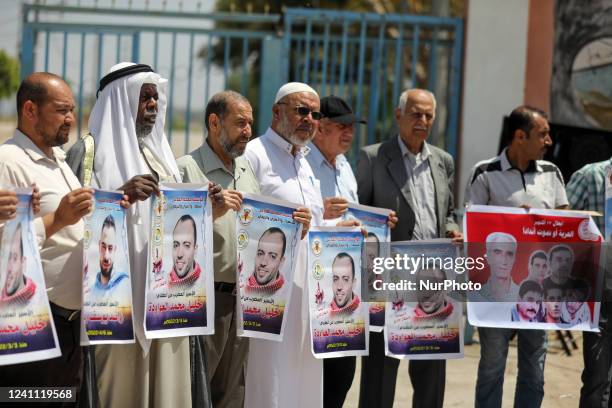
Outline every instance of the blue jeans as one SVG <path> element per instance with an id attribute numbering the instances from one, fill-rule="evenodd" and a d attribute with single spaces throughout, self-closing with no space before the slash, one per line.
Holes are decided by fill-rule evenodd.
<path id="1" fill-rule="evenodd" d="M 544 394 L 544 370 L 547 342 L 547 335 L 545 331 L 539 330 L 522 330 L 478 327 L 481 350 L 481 356 L 479 364 L 476 388 L 476 399 L 475 404 L 476 408 L 494 408 L 502 406 L 503 383 L 509 342 L 514 333 L 518 332 L 518 371 L 514 405 L 515 408 L 540 408 Z"/>

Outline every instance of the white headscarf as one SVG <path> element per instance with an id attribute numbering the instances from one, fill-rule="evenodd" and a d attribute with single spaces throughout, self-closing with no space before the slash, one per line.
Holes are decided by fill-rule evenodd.
<path id="1" fill-rule="evenodd" d="M 152 72 L 145 72 L 131 75 L 117 79 L 107 85 L 100 93 L 90 115 L 88 128 L 95 141 L 94 172 L 94 177 L 101 188 L 110 189 L 116 189 L 134 176 L 151 173 L 140 152 L 135 126 L 138 109 L 140 90 L 143 84 L 149 83 L 156 84 L 159 96 L 157 120 L 151 134 L 143 139 L 143 143 L 153 153 L 169 174 L 174 175 L 176 183 L 181 180 L 174 156 L 164 133 L 164 127 L 167 102 L 166 97 L 167 79 L 162 78 L 159 74 Z M 123 62 L 112 67 L 110 72 L 136 64 Z"/>
<path id="2" fill-rule="evenodd" d="M 151 172 L 140 151 L 135 127 L 141 87 L 146 83 L 156 84 L 159 96 L 157 117 L 152 133 L 143 139 L 143 143 L 163 166 L 168 174 L 172 174 L 176 182 L 180 182 L 181 178 L 175 159 L 164 133 L 164 126 L 166 110 L 166 96 L 167 80 L 152 72 L 144 72 L 122 77 L 109 83 L 100 93 L 89 118 L 89 132 L 93 137 L 95 145 L 93 186 L 103 189 L 115 190 L 136 175 L 150 174 Z M 127 214 L 127 223 L 133 299 L 133 315 L 136 335 L 146 356 L 151 342 L 145 338 L 143 326 L 148 247 L 150 223 L 149 219 L 151 199 L 134 203 Z M 136 64 L 123 62 L 112 67 L 110 72 Z"/>

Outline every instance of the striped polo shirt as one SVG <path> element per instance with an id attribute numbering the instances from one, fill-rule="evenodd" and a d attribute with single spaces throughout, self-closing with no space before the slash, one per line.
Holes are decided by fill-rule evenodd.
<path id="1" fill-rule="evenodd" d="M 539 208 L 554 209 L 568 204 L 563 178 L 559 169 L 553 163 L 542 160 L 532 161 L 525 172 L 513 166 L 508 160 L 506 147 L 497 157 L 477 163 L 473 168 L 467 184 L 465 199 L 467 204 L 494 205 L 498 206 L 517 207 L 528 205 L 533 208 Z"/>

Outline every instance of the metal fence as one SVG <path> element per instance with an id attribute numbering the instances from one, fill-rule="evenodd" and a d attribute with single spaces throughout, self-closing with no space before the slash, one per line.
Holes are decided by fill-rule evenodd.
<path id="1" fill-rule="evenodd" d="M 358 131 L 353 153 L 361 146 L 383 140 L 393 134 L 393 113 L 401 90 L 415 86 L 427 88 L 435 92 L 438 100 L 438 117 L 431 141 L 456 155 L 463 33 L 463 21 L 458 19 L 408 15 L 360 13 L 309 9 L 287 9 L 284 14 L 218 13 L 64 6 L 60 5 L 24 4 L 23 14 L 21 62 L 22 77 L 38 69 L 62 74 L 74 90 L 78 107 L 77 129 L 80 135 L 86 127 L 84 122 L 94 102 L 98 81 L 114 63 L 127 60 L 149 64 L 169 80 L 167 132 L 170 141 L 177 135 L 178 149 L 185 152 L 201 140 L 203 108 L 212 94 L 223 89 L 233 89 L 247 96 L 254 105 L 257 132 L 261 134 L 269 124 L 274 94 L 281 84 L 290 80 L 308 82 L 323 95 L 334 94 L 348 99 L 356 112 L 368 118 L 367 128 Z M 192 135 L 199 131 L 197 141 Z"/>

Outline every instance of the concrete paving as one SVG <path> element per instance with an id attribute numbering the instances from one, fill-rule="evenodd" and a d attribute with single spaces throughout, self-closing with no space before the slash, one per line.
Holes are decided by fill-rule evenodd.
<path id="1" fill-rule="evenodd" d="M 572 356 L 566 356 L 561 347 L 554 332 L 549 332 L 549 344 L 545 372 L 545 394 L 543 408 L 574 408 L 578 406 L 581 383 L 580 376 L 583 368 L 582 353 L 582 337 L 580 332 L 572 332 L 580 349 L 572 351 Z M 444 407 L 466 408 L 474 406 L 474 394 L 480 350 L 479 344 L 475 343 L 465 347 L 465 355 L 464 359 L 448 360 L 447 365 L 445 400 Z M 517 355 L 516 340 L 510 344 L 504 384 L 503 407 L 513 408 L 514 391 L 516 386 L 517 364 Z M 412 389 L 408 373 L 408 363 L 405 359 L 399 366 L 394 408 L 411 407 Z M 349 408 L 358 408 L 360 363 L 358 358 L 356 374 L 344 407 Z M 474 336 L 477 343 L 477 335 Z"/>

